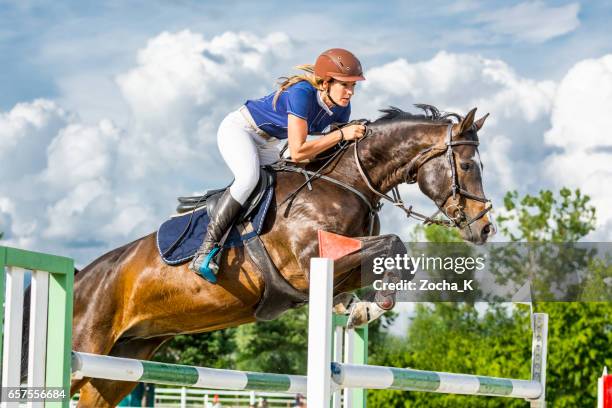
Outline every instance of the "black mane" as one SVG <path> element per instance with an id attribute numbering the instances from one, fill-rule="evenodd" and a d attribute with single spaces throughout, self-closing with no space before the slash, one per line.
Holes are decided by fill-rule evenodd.
<path id="1" fill-rule="evenodd" d="M 386 109 L 379 110 L 384 114 L 376 119 L 373 123 L 380 123 L 399 120 L 417 123 L 421 122 L 447 124 L 453 122 L 452 117 L 459 121 L 463 119 L 460 115 L 450 112 L 440 112 L 439 109 L 432 105 L 424 104 L 415 104 L 414 106 L 424 111 L 424 114 L 416 114 L 404 111 L 402 109 L 392 106 Z"/>

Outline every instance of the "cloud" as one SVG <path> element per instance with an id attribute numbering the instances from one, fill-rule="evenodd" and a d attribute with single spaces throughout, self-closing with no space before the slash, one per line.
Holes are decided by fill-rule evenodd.
<path id="1" fill-rule="evenodd" d="M 499 118 L 520 117 L 532 122 L 548 114 L 555 89 L 554 81 L 537 81 L 519 76 L 509 65 L 500 60 L 494 60 L 471 54 L 457 54 L 441 51 L 428 61 L 411 63 L 402 58 L 367 71 L 367 80 L 363 86 L 363 99 L 372 100 L 378 105 L 393 104 L 405 105 L 405 100 L 436 101 L 436 105 L 467 108 L 481 105 Z"/>
<path id="2" fill-rule="evenodd" d="M 0 113 L 0 166 L 0 173 L 3 177 L 4 182 L 26 175 L 33 174 L 44 168 L 46 161 L 44 148 L 49 144 L 57 131 L 75 119 L 75 115 L 69 113 L 52 101 L 39 99 L 29 103 L 17 103 L 10 112 Z"/>
<path id="3" fill-rule="evenodd" d="M 246 33 L 237 33 L 227 32 L 208 41 L 200 34 L 186 30 L 176 33 L 164 32 L 149 41 L 146 47 L 138 52 L 138 66 L 125 73 L 118 75 L 117 82 L 135 118 L 141 125 L 155 127 L 161 126 L 166 129 L 175 126 L 183 127 L 186 122 L 193 124 L 193 116 L 215 109 L 226 111 L 231 100 L 228 95 L 248 95 L 249 91 L 257 89 L 260 85 L 255 85 L 269 80 L 268 70 L 282 56 L 288 53 L 290 43 L 288 37 L 281 33 L 274 33 L 262 38 Z"/>
<path id="4" fill-rule="evenodd" d="M 557 7 L 547 5 L 542 1 L 528 1 L 509 7 L 481 13 L 475 18 L 475 23 L 482 23 L 487 31 L 502 36 L 508 36 L 517 40 L 533 43 L 541 43 L 576 30 L 580 24 L 578 16 L 581 6 L 577 3 L 572 3 Z"/>
<path id="5" fill-rule="evenodd" d="M 553 106 L 552 115 L 552 126 L 545 134 L 545 143 L 556 148 L 558 152 L 548 157 L 545 166 L 546 175 L 558 186 L 568 185 L 578 187 L 591 196 L 598 211 L 599 227 L 612 226 L 612 191 L 601 187 L 612 185 L 612 136 L 609 117 L 612 110 L 612 54 L 600 58 L 581 61 L 571 68 L 561 81 Z M 607 240 L 612 239 L 612 230 L 607 227 Z"/>

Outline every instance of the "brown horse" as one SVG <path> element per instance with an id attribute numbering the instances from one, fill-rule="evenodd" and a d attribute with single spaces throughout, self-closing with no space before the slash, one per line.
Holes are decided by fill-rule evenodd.
<path id="1" fill-rule="evenodd" d="M 475 121 L 475 108 L 462 118 L 457 115 L 440 115 L 435 108 L 427 106 L 426 115 L 414 115 L 392 108 L 383 117 L 367 125 L 366 137 L 341 149 L 324 171 L 325 176 L 351 186 L 369 202 L 338 184 L 321 178 L 312 181 L 312 190 L 303 188 L 289 201 L 284 200 L 304 182 L 304 175 L 294 172 L 278 172 L 275 190 L 276 209 L 272 205 L 261 238 L 275 265 L 286 280 L 299 291 L 308 293 L 309 260 L 318 255 L 317 230 L 324 230 L 359 239 L 363 249 L 335 261 L 336 294 L 349 292 L 368 284 L 371 279 L 362 279 L 360 267 L 364 257 L 393 254 L 406 250 L 398 236 L 392 235 L 378 236 L 378 222 L 370 236 L 370 207 L 376 208 L 384 195 L 403 182 L 417 181 L 420 188 L 460 230 L 464 239 L 477 244 L 484 243 L 493 231 L 487 213 L 490 203 L 485 199 L 481 182 L 481 168 L 477 159 L 477 133 L 487 116 Z M 78 351 L 148 360 L 164 342 L 179 334 L 211 331 L 255 321 L 254 312 L 264 290 L 263 279 L 244 248 L 229 249 L 223 256 L 217 284 L 211 284 L 188 269 L 187 265 L 169 266 L 161 260 L 157 250 L 155 232 L 100 257 L 75 275 L 73 349 Z M 134 383 L 85 378 L 72 383 L 71 392 L 81 391 L 79 406 L 114 406 L 132 390 Z M 366 323 L 367 301 L 352 309 L 354 323 Z M 314 162 L 302 167 L 316 171 L 320 163 Z M 459 119 L 453 124 L 451 116 Z M 376 299 L 380 303 L 390 299 Z"/>

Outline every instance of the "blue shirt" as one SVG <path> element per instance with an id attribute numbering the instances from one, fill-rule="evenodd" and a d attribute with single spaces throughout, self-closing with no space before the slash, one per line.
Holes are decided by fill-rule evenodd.
<path id="1" fill-rule="evenodd" d="M 248 100 L 245 104 L 258 127 L 269 135 L 281 139 L 287 139 L 288 113 L 306 120 L 309 133 L 322 131 L 332 123 L 345 123 L 349 121 L 351 108 L 349 103 L 348 107 L 334 106 L 330 109 L 322 100 L 318 91 L 307 81 L 301 81 L 282 92 L 277 101 L 275 110 L 272 104 L 276 91 L 258 100 Z"/>

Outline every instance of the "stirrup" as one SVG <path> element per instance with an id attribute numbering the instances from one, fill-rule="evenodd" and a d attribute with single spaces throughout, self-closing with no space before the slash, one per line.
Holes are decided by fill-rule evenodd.
<path id="1" fill-rule="evenodd" d="M 218 266 L 213 262 L 211 266 L 210 264 L 214 256 L 220 251 L 220 247 L 216 246 L 209 252 L 199 268 L 199 273 L 202 277 L 208 281 L 213 284 L 217 283 L 217 278 Z"/>

